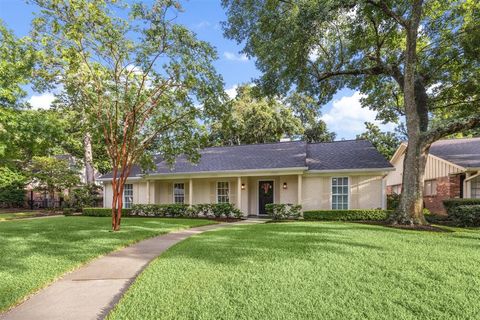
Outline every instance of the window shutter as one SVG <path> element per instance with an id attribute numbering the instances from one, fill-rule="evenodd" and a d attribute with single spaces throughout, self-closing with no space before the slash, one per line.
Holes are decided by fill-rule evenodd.
<path id="1" fill-rule="evenodd" d="M 235 180 L 230 180 L 229 183 L 229 202 L 232 204 L 237 204 L 236 200 L 237 196 L 237 191 L 236 193 L 237 185 L 237 181 Z"/>

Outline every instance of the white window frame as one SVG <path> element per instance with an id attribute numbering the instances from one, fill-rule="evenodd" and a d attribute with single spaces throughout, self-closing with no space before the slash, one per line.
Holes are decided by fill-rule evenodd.
<path id="1" fill-rule="evenodd" d="M 424 185 L 424 196 L 435 196 L 437 195 L 437 191 L 438 183 L 437 179 L 428 179 L 430 180 L 425 180 Z M 434 190 L 433 187 L 433 183 L 435 186 Z"/>
<path id="2" fill-rule="evenodd" d="M 128 209 L 132 207 L 133 203 L 133 184 L 129 184 L 124 184 L 123 195 L 123 208 L 124 208 Z M 129 194 L 127 194 L 127 190 Z M 128 202 L 127 200 L 128 198 Z"/>
<path id="3" fill-rule="evenodd" d="M 350 180 L 348 176 L 342 176 L 340 177 L 331 177 L 330 182 L 331 203 L 331 210 L 349 210 L 350 208 Z M 346 186 L 347 188 L 347 194 L 341 193 L 333 193 L 333 186 L 334 188 L 333 180 L 336 179 L 347 179 L 347 183 L 345 186 L 344 184 L 340 185 L 337 184 L 336 187 L 340 187 L 341 186 L 342 188 Z M 346 208 L 338 208 L 338 202 L 337 204 L 337 208 L 334 209 L 334 196 L 344 196 L 346 195 L 347 197 Z"/>
<path id="4" fill-rule="evenodd" d="M 480 177 L 475 177 L 477 178 L 473 178 L 470 182 L 470 194 L 471 198 L 480 198 Z"/>
<path id="5" fill-rule="evenodd" d="M 186 191 L 185 188 L 185 183 L 183 182 L 176 182 L 174 183 L 173 184 L 173 188 L 172 192 L 173 198 L 173 203 L 176 204 L 184 204 L 185 202 Z M 183 194 L 181 195 L 177 195 L 175 192 L 177 184 L 178 185 L 183 185 L 183 188 L 179 190 L 183 190 Z M 183 198 L 182 202 L 177 202 L 177 198 L 180 198 L 180 196 L 183 196 Z"/>
<path id="6" fill-rule="evenodd" d="M 399 195 L 402 193 L 402 184 L 395 184 L 397 185 L 393 185 L 391 186 L 392 190 L 392 193 Z M 398 191 L 400 192 L 395 192 Z"/>
<path id="7" fill-rule="evenodd" d="M 216 184 L 216 203 L 230 203 L 230 185 L 229 181 L 217 181 Z M 227 193 L 226 195 L 220 195 L 219 192 L 219 184 L 221 184 L 222 183 L 226 183 L 227 189 L 226 187 Z M 224 197 L 226 197 L 227 202 L 223 201 L 219 201 L 219 196 Z M 226 188 L 221 188 L 224 189 Z"/>

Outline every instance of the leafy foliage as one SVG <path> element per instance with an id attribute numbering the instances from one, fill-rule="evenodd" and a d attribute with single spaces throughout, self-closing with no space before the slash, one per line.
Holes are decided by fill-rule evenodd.
<path id="1" fill-rule="evenodd" d="M 12 170 L 7 167 L 0 167 L 0 207 L 15 207 L 22 206 L 24 202 L 25 198 L 25 194 L 24 187 L 27 181 L 26 177 L 20 173 Z"/>
<path id="2" fill-rule="evenodd" d="M 34 156 L 29 166 L 29 173 L 37 189 L 41 190 L 45 190 L 51 193 L 68 189 L 78 184 L 79 184 L 79 178 L 78 169 L 73 166 L 67 160 L 56 157 L 44 157 Z"/>
<path id="3" fill-rule="evenodd" d="M 276 142 L 285 137 L 292 137 L 301 135 L 303 131 L 300 121 L 294 115 L 291 109 L 282 103 L 276 100 L 257 96 L 254 94 L 253 89 L 250 85 L 242 85 L 237 90 L 237 97 L 228 103 L 229 112 L 225 113 L 224 117 L 211 124 L 210 132 L 210 140 L 215 144 L 230 145 L 260 143 Z"/>
<path id="4" fill-rule="evenodd" d="M 457 224 L 461 226 L 468 227 L 476 227 L 480 226 L 480 205 L 478 204 L 476 205 L 466 205 L 456 206 L 449 214 L 450 218 Z"/>
<path id="5" fill-rule="evenodd" d="M 317 220 L 340 221 L 382 221 L 386 220 L 391 213 L 392 212 L 388 210 L 372 209 L 357 209 L 355 210 L 323 210 L 305 211 L 303 214 L 305 220 Z"/>
<path id="6" fill-rule="evenodd" d="M 94 184 L 86 184 L 88 185 L 72 188 L 69 193 L 69 198 L 67 204 L 70 208 L 74 208 L 79 210 L 85 207 L 94 207 L 98 205 L 101 198 L 101 187 Z"/>
<path id="7" fill-rule="evenodd" d="M 285 204 L 267 204 L 265 207 L 268 216 L 274 220 L 297 219 L 301 216 L 301 209 L 302 209 L 301 205 Z"/>
<path id="8" fill-rule="evenodd" d="M 396 133 L 390 132 L 382 132 L 378 126 L 373 123 L 365 122 L 366 130 L 363 134 L 357 135 L 357 139 L 362 139 L 370 141 L 377 150 L 387 159 L 391 159 L 393 155 L 399 146 L 401 142 Z"/>

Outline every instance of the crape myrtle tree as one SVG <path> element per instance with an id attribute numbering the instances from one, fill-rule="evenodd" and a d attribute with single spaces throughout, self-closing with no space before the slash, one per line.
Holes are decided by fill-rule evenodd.
<path id="1" fill-rule="evenodd" d="M 113 198 L 112 203 L 112 229 L 116 231 L 120 229 L 124 185 L 134 164 L 151 164 L 152 152 L 158 152 L 171 163 L 177 154 L 184 153 L 194 160 L 205 132 L 197 121 L 202 118 L 213 116 L 220 106 L 224 95 L 222 81 L 212 65 L 217 53 L 208 43 L 197 40 L 194 34 L 175 22 L 181 8 L 178 2 L 169 0 L 154 1 L 151 5 L 110 0 L 33 0 L 40 8 L 40 13 L 34 21 L 33 35 L 43 53 L 44 64 L 49 68 L 53 77 L 70 96 L 75 96 L 82 104 L 91 128 L 102 131 L 104 144 L 111 162 Z"/>
<path id="2" fill-rule="evenodd" d="M 357 90 L 367 96 L 361 100 L 363 105 L 377 111 L 380 119 L 386 121 L 396 121 L 399 116 L 404 116 L 409 142 L 404 162 L 403 191 L 399 207 L 390 217 L 391 223 L 406 224 L 425 224 L 422 208 L 423 181 L 426 161 L 430 146 L 435 141 L 453 133 L 477 127 L 480 123 L 480 99 L 479 86 L 480 72 L 478 51 L 480 3 L 476 1 L 416 0 L 407 1 L 377 0 L 222 0 L 229 20 L 224 24 L 226 36 L 245 44 L 243 53 L 256 58 L 257 67 L 263 72 L 256 84 L 269 93 L 281 94 L 292 90 L 303 91 L 318 98 L 321 103 L 329 101 L 338 90 L 345 87 Z M 430 121 L 439 117 L 441 121 Z"/>

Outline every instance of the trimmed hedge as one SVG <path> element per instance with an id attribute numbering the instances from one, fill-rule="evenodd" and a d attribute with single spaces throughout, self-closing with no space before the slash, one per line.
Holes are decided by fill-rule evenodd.
<path id="1" fill-rule="evenodd" d="M 274 220 L 297 219 L 300 217 L 301 213 L 302 206 L 300 205 L 286 204 L 267 204 L 265 207 L 268 216 Z"/>
<path id="2" fill-rule="evenodd" d="M 357 210 L 322 210 L 306 211 L 302 214 L 305 220 L 315 220 L 338 221 L 356 221 L 360 220 L 369 221 L 381 221 L 386 220 L 392 211 L 388 210 L 372 209 L 359 209 Z"/>
<path id="3" fill-rule="evenodd" d="M 108 208 L 83 208 L 82 211 L 83 215 L 87 216 L 104 217 L 111 217 L 112 213 L 112 209 Z M 131 209 L 122 209 L 122 215 L 125 216 L 131 215 Z"/>
<path id="4" fill-rule="evenodd" d="M 452 219 L 454 223 L 460 226 L 471 227 L 475 227 L 480 226 L 480 205 L 462 205 L 460 206 L 455 206 L 449 213 L 450 218 Z"/>
<path id="5" fill-rule="evenodd" d="M 479 205 L 480 205 L 480 199 L 460 198 L 458 199 L 447 199 L 443 201 L 443 203 L 446 209 L 448 214 L 450 215 L 455 211 L 456 207 L 462 206 Z"/>
<path id="6" fill-rule="evenodd" d="M 218 218 L 223 217 L 229 218 L 231 217 L 240 218 L 244 215 L 241 211 L 234 207 L 234 205 L 229 203 L 222 203 L 218 204 L 198 204 L 191 207 L 186 204 L 136 204 L 132 206 L 132 216 L 144 216 L 167 217 L 214 217 Z"/>

